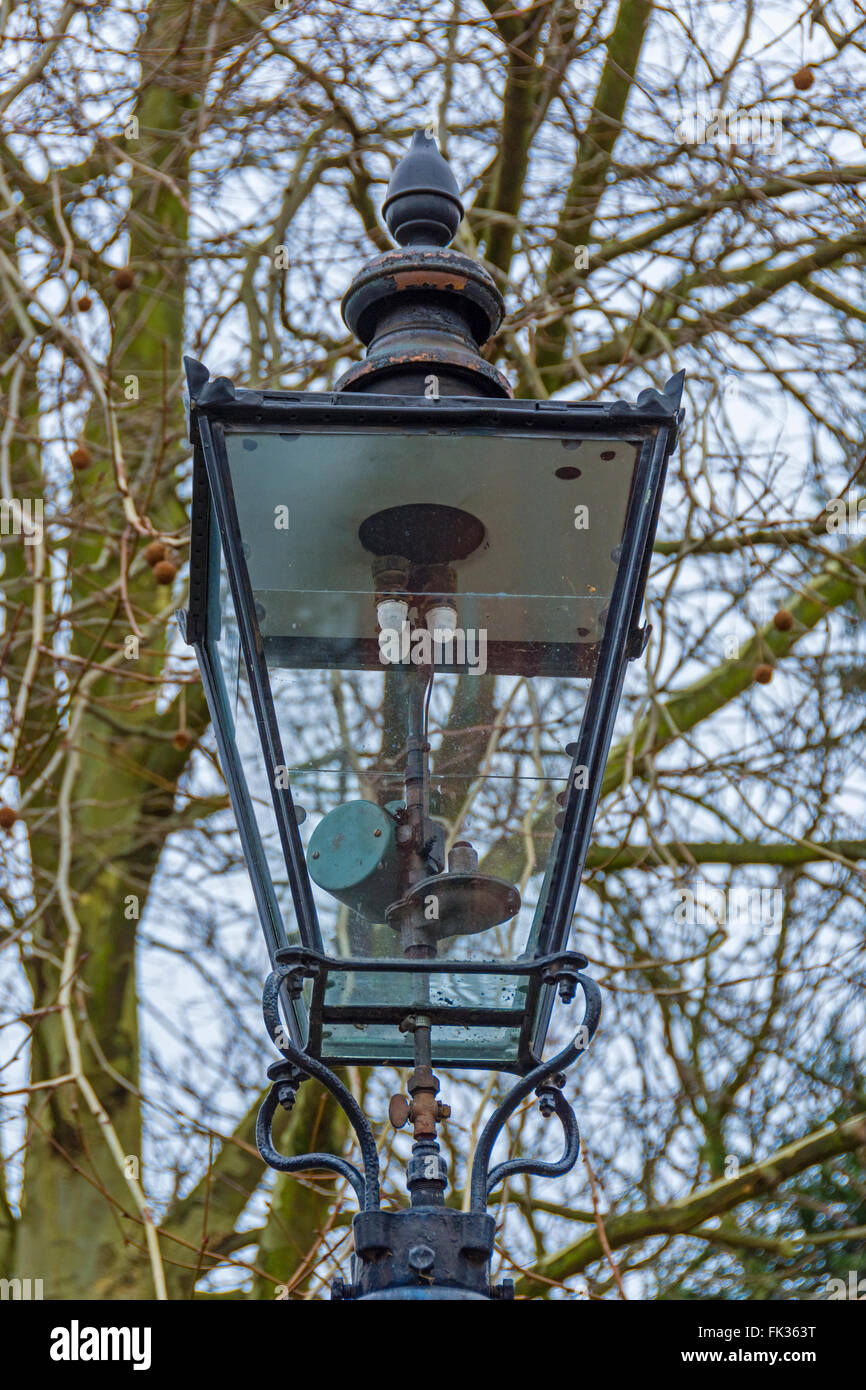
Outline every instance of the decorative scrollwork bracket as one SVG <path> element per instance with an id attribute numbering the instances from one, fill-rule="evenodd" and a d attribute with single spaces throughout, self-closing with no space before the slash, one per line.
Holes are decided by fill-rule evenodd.
<path id="1" fill-rule="evenodd" d="M 369 1122 L 351 1093 L 335 1074 L 321 1062 L 309 1056 L 292 1043 L 281 1023 L 278 1006 L 281 976 L 273 972 L 267 979 L 263 993 L 263 1016 L 267 1031 L 285 1060 L 271 1064 L 267 1072 L 273 1084 L 259 1111 L 256 1126 L 256 1139 L 259 1152 L 266 1163 L 278 1171 L 293 1173 L 321 1169 L 336 1172 L 350 1183 L 356 1194 L 362 1211 L 379 1210 L 380 1201 L 378 1153 L 374 1135 Z M 298 1086 L 309 1077 L 317 1079 L 331 1093 L 346 1115 L 356 1134 L 362 1155 L 363 1171 L 347 1160 L 334 1155 L 315 1153 L 292 1157 L 283 1156 L 274 1146 L 271 1130 L 274 1116 L 279 1105 L 290 1110 L 294 1104 Z"/>
<path id="2" fill-rule="evenodd" d="M 471 1211 L 486 1212 L 488 1195 L 504 1178 L 518 1173 L 549 1177 L 562 1176 L 572 1169 L 579 1155 L 580 1137 L 576 1116 L 561 1090 L 568 1069 L 588 1048 L 597 1029 L 601 1013 L 601 994 L 597 984 L 583 974 L 577 974 L 576 981 L 583 990 L 586 1003 L 583 1021 L 570 1043 L 551 1059 L 527 1074 L 516 1084 L 492 1114 L 480 1136 L 474 1158 L 471 1177 Z M 555 1113 L 561 1122 L 565 1138 L 565 1150 L 557 1162 L 525 1159 L 510 1160 L 490 1169 L 492 1150 L 505 1124 L 520 1104 L 534 1089 L 538 1095 L 542 1114 L 546 1116 Z"/>

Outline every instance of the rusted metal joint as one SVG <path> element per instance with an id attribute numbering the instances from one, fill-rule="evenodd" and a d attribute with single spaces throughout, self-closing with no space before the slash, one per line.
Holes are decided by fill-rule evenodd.
<path id="1" fill-rule="evenodd" d="M 412 1099 L 399 1094 L 392 1097 L 389 1104 L 389 1121 L 396 1130 L 412 1121 L 414 1139 L 436 1138 L 437 1124 L 449 1118 L 451 1113 L 450 1106 L 436 1099 L 439 1088 L 439 1081 L 429 1067 L 419 1067 L 412 1071 L 407 1087 Z"/>
<path id="2" fill-rule="evenodd" d="M 439 1102 L 436 1098 L 439 1088 L 439 1082 L 429 1066 L 415 1067 L 409 1079 L 407 1088 L 412 1098 L 409 1107 L 409 1118 L 413 1123 L 414 1139 L 435 1138 L 437 1123 L 450 1116 L 450 1107 Z"/>
<path id="3" fill-rule="evenodd" d="M 445 563 L 434 564 L 414 565 L 409 579 L 413 590 L 413 599 L 420 621 L 424 620 L 429 609 L 442 606 L 457 607 L 448 597 L 457 593 L 457 571 L 452 565 Z"/>
<path id="4" fill-rule="evenodd" d="M 409 585 L 410 563 L 406 558 L 399 555 L 387 555 L 385 556 L 374 556 L 372 564 L 372 575 L 377 599 L 391 595 L 404 596 Z"/>
<path id="5" fill-rule="evenodd" d="M 396 1130 L 402 1128 L 410 1119 L 414 1121 L 418 1118 L 419 1106 L 401 1094 L 395 1094 L 389 1102 L 389 1121 Z M 451 1111 L 450 1106 L 439 1101 L 435 1101 L 434 1114 L 436 1122 L 440 1122 L 450 1117 Z M 416 1126 L 415 1137 L 419 1137 L 419 1131 Z"/>
<path id="6" fill-rule="evenodd" d="M 407 1085 L 411 1100 L 401 1095 L 393 1096 L 389 1104 L 389 1120 L 394 1128 L 399 1129 L 411 1120 L 415 1140 L 436 1138 L 437 1124 L 450 1117 L 450 1107 L 436 1099 L 440 1082 L 433 1072 L 429 1062 L 430 1048 L 430 1020 L 424 1015 L 409 1015 L 399 1023 L 400 1032 L 414 1032 L 416 1045 L 416 1064 L 409 1078 Z"/>

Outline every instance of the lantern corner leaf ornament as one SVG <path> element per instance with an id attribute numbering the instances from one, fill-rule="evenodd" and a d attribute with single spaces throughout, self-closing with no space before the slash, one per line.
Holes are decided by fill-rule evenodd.
<path id="1" fill-rule="evenodd" d="M 265 1161 L 283 1173 L 325 1168 L 345 1178 L 357 1196 L 352 1280 L 334 1282 L 331 1297 L 343 1299 L 485 1299 L 510 1297 L 509 1283 L 491 1287 L 490 1190 L 513 1173 L 553 1177 L 570 1171 L 580 1151 L 577 1123 L 562 1090 L 566 1071 L 589 1046 L 600 1019 L 600 992 L 569 936 L 626 669 L 647 645 L 642 605 L 666 469 L 681 419 L 682 372 L 630 403 L 519 400 L 479 350 L 501 323 L 504 303 L 488 271 L 449 245 L 463 212 L 455 179 L 434 142 L 420 130 L 393 175 L 383 210 L 396 246 L 357 275 L 343 301 L 343 317 L 367 350 L 329 393 L 242 389 L 186 357 L 193 467 L 189 605 L 180 626 L 196 653 L 271 965 L 263 999 L 265 1027 L 281 1058 L 268 1069 L 271 1088 L 258 1116 L 257 1143 Z M 512 1073 L 516 1083 L 488 1119 L 473 1156 L 469 1212 L 445 1205 L 446 1169 L 435 1135 L 448 1113 L 433 1066 Z M 345 1065 L 412 1066 L 406 1096 L 393 1097 L 391 1123 L 413 1126 L 407 1210 L 380 1210 L 377 1148 L 370 1122 L 333 1068 Z M 285 1157 L 275 1147 L 270 1127 L 278 1106 L 291 1109 L 300 1083 L 319 1081 L 344 1109 L 357 1137 L 360 1164 L 327 1153 Z M 508 1118 L 532 1092 L 562 1126 L 565 1147 L 558 1161 L 517 1158 L 491 1167 L 494 1144 Z M 545 1061 L 544 1048 L 552 1023 L 562 1045 Z M 579 995 L 578 1017 L 563 1034 L 562 1018 Z"/>

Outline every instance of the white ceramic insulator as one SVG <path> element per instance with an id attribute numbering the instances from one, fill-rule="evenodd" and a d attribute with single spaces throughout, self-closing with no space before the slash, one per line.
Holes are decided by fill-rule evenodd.
<path id="1" fill-rule="evenodd" d="M 442 642 L 447 640 L 455 631 L 457 624 L 457 614 L 454 608 L 448 605 L 430 607 L 425 616 L 426 626 L 436 640 Z"/>
<path id="2" fill-rule="evenodd" d="M 386 599 L 377 604 L 377 617 L 379 628 L 383 631 L 392 631 L 401 632 L 404 623 L 408 617 L 409 609 L 408 603 L 402 600 L 392 599 Z"/>

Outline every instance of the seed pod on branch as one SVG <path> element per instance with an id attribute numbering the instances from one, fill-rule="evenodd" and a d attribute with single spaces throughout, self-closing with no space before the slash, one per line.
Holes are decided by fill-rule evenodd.
<path id="1" fill-rule="evenodd" d="M 175 565 L 165 558 L 153 566 L 153 574 L 157 583 L 161 585 L 167 585 L 172 583 L 176 575 L 177 571 Z"/>
<path id="2" fill-rule="evenodd" d="M 92 455 L 89 449 L 84 445 L 78 445 L 70 455 L 70 462 L 74 470 L 83 470 L 90 466 L 92 462 Z"/>
<path id="3" fill-rule="evenodd" d="M 153 541 L 144 549 L 144 558 L 148 565 L 153 567 L 160 562 L 168 558 L 168 551 L 166 545 L 160 541 Z"/>

